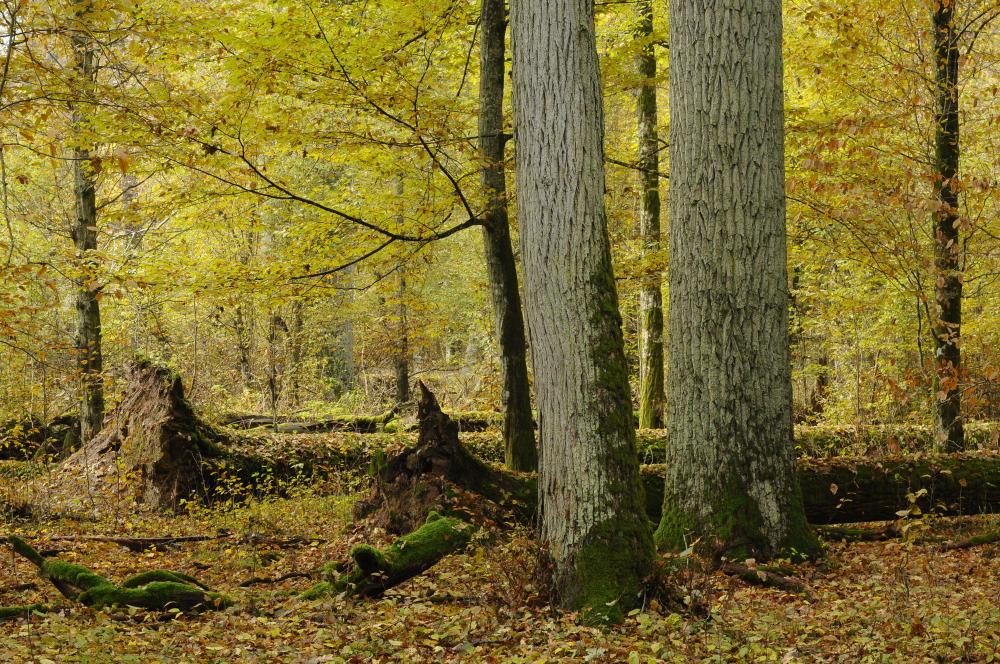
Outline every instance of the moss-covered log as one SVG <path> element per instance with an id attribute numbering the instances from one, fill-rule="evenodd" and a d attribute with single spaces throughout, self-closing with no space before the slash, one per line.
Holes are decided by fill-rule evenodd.
<path id="1" fill-rule="evenodd" d="M 1000 454 L 980 452 L 949 455 L 871 459 L 862 458 L 800 459 L 797 465 L 807 519 L 812 525 L 894 520 L 904 511 L 932 512 L 943 515 L 969 515 L 1000 512 Z M 646 492 L 647 510 L 653 520 L 659 514 L 662 495 L 662 465 L 643 466 Z"/>
<path id="2" fill-rule="evenodd" d="M 185 574 L 160 570 L 152 571 L 131 577 L 119 585 L 85 567 L 57 559 L 45 559 L 23 539 L 10 535 L 7 539 L 16 552 L 34 565 L 42 577 L 49 580 L 64 597 L 90 607 L 98 609 L 113 606 L 133 606 L 150 610 L 164 611 L 175 608 L 186 613 L 224 608 L 230 605 L 231 601 L 223 595 L 209 591 L 202 584 Z"/>
<path id="3" fill-rule="evenodd" d="M 396 410 L 389 410 L 379 415 L 371 416 L 341 416 L 315 420 L 307 420 L 259 415 L 228 415 L 220 418 L 219 425 L 237 429 L 252 429 L 264 427 L 277 433 L 318 433 L 339 431 L 357 433 L 376 433 L 396 417 Z"/>
<path id="4" fill-rule="evenodd" d="M 379 549 L 367 544 L 358 544 L 351 552 L 352 562 L 345 571 L 343 564 L 330 566 L 324 573 L 326 579 L 303 593 L 301 598 L 310 599 L 329 594 L 346 593 L 353 596 L 368 597 L 379 596 L 387 590 L 427 570 L 447 555 L 462 550 L 468 543 L 474 529 L 472 525 L 459 519 L 442 516 L 432 511 L 422 526 L 410 534 L 400 538 L 384 549 Z"/>
<path id="5" fill-rule="evenodd" d="M 51 609 L 47 605 L 41 604 L 32 604 L 26 605 L 0 606 L 0 622 L 22 618 L 26 618 L 38 613 L 46 613 Z"/>

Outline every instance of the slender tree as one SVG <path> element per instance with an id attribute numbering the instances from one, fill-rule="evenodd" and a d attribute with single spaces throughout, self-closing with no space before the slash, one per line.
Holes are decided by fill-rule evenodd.
<path id="1" fill-rule="evenodd" d="M 75 280 L 75 305 L 77 316 L 76 348 L 77 366 L 81 379 L 80 419 L 82 441 L 87 442 L 101 430 L 104 414 L 103 364 L 100 303 L 95 253 L 97 248 L 97 218 L 95 161 L 90 140 L 86 138 L 86 116 L 81 107 L 93 89 L 97 71 L 97 52 L 84 20 L 90 9 L 89 3 L 81 3 L 74 14 L 74 23 L 71 35 L 74 74 L 78 84 L 80 101 L 74 103 L 71 110 L 75 144 L 72 151 L 75 214 L 71 228 L 71 236 L 74 242 L 79 262 L 80 274 Z"/>
<path id="2" fill-rule="evenodd" d="M 942 448 L 948 451 L 964 450 L 964 432 L 961 414 L 961 392 L 960 388 L 961 354 L 960 346 L 962 317 L 963 265 L 963 244 L 960 239 L 958 178 L 960 149 L 959 89 L 959 48 L 955 12 L 955 0 L 934 0 L 932 17 L 934 37 L 935 90 L 936 102 L 934 120 L 935 159 L 934 163 L 936 196 L 940 205 L 934 215 L 935 277 L 935 312 L 933 330 L 936 342 L 937 412 L 938 437 Z"/>
<path id="3" fill-rule="evenodd" d="M 504 131 L 503 99 L 504 95 L 506 17 L 505 0 L 482 0 L 480 24 L 480 86 L 479 145 L 482 161 L 481 178 L 488 200 L 487 208 L 482 214 L 483 234 L 499 349 L 504 421 L 505 463 L 509 469 L 529 471 L 537 469 L 537 455 L 526 358 L 526 342 L 516 264 L 510 236 L 504 164 L 504 148 L 508 138 Z"/>
<path id="4" fill-rule="evenodd" d="M 786 259 L 783 146 L 782 35 L 780 0 L 750 0 L 732 5 L 691 0 L 670 1 L 671 77 L 670 159 L 671 163 L 668 431 L 669 435 L 663 517 L 656 535 L 660 547 L 682 549 L 696 538 L 712 549 L 767 558 L 786 552 L 815 553 L 818 545 L 806 522 L 794 469 L 788 329 L 789 298 Z"/>
<path id="5" fill-rule="evenodd" d="M 516 164 L 526 311 L 539 411 L 539 499 L 541 535 L 553 559 L 555 587 L 562 605 L 611 619 L 621 618 L 621 611 L 636 604 L 641 582 L 651 568 L 652 544 L 643 506 L 623 340 L 605 213 L 602 91 L 596 48 L 593 0 L 513 1 L 511 11 L 513 46 Z"/>
<path id="6" fill-rule="evenodd" d="M 657 65 L 652 41 L 653 29 L 653 13 L 652 0 L 641 0 L 636 6 L 638 22 L 635 35 L 641 43 L 636 60 L 637 71 L 642 80 L 637 95 L 636 103 L 638 132 L 638 160 L 640 188 L 639 228 L 644 256 L 656 252 L 660 249 L 660 206 L 656 84 Z M 643 277 L 640 289 L 639 371 L 640 389 L 639 428 L 663 428 L 664 391 L 663 324 L 661 281 L 659 271 Z"/>

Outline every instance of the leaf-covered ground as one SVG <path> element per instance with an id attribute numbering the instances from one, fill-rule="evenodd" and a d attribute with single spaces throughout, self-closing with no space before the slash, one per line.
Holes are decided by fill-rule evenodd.
<path id="1" fill-rule="evenodd" d="M 468 553 L 450 558 L 379 600 L 357 602 L 336 598 L 305 603 L 293 596 L 313 582 L 297 576 L 276 584 L 239 586 L 253 577 L 274 578 L 292 572 L 307 572 L 326 561 L 345 558 L 352 542 L 373 537 L 351 524 L 350 497 L 304 495 L 225 509 L 197 509 L 177 517 L 118 515 L 98 523 L 66 520 L 14 523 L 9 530 L 28 537 L 39 549 L 64 549 L 59 555 L 116 579 L 147 569 L 162 568 L 184 571 L 237 599 L 236 608 L 197 616 L 161 615 L 122 609 L 99 612 L 68 604 L 22 560 L 0 550 L 0 604 L 51 603 L 64 607 L 57 613 L 1 624 L 0 662 L 378 662 L 401 661 L 536 662 L 577 661 L 618 662 L 765 661 L 788 662 L 1000 662 L 1000 544 L 943 552 L 936 542 L 998 525 L 995 518 L 929 521 L 907 541 L 829 545 L 825 562 L 798 569 L 810 592 L 800 595 L 751 586 L 723 575 L 680 575 L 684 591 L 709 607 L 708 614 L 673 613 L 654 601 L 620 627 L 608 631 L 579 625 L 572 615 L 560 615 L 545 606 L 535 586 L 535 553 L 526 532 L 480 533 Z M 220 538 L 138 553 L 110 543 L 53 539 L 73 534 L 220 534 Z"/>

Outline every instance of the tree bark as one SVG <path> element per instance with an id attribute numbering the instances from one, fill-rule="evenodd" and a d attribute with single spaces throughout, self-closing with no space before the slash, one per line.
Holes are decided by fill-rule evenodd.
<path id="1" fill-rule="evenodd" d="M 97 261 L 95 257 L 97 239 L 96 174 L 93 167 L 91 148 L 78 145 L 73 150 L 73 161 L 75 217 L 71 232 L 80 266 L 80 275 L 75 281 L 75 306 L 77 313 L 76 349 L 77 365 L 81 378 L 81 398 L 80 405 L 81 441 L 85 443 L 101 432 L 104 414 L 103 363 L 99 295 L 100 289 L 97 283 Z M 84 90 L 90 90 L 96 75 L 96 54 L 90 37 L 80 24 L 71 39 L 74 57 L 75 74 Z M 76 104 L 72 111 L 72 122 L 79 135 L 86 118 Z M 76 13 L 76 18 L 81 24 L 85 11 Z"/>
<path id="2" fill-rule="evenodd" d="M 504 0 L 482 0 L 480 24 L 480 91 L 479 146 L 482 160 L 481 179 L 489 204 L 483 216 L 483 237 L 494 312 L 495 326 L 500 355 L 501 395 L 505 415 L 503 424 L 505 465 L 512 470 L 532 471 L 537 468 L 537 455 L 526 356 L 526 342 L 516 264 L 510 237 L 504 163 L 504 147 L 508 138 L 504 133 L 503 98 L 504 94 L 506 14 Z"/>
<path id="3" fill-rule="evenodd" d="M 395 404 L 399 406 L 410 401 L 409 377 L 409 349 L 408 326 L 408 315 L 406 301 L 406 284 L 404 268 L 401 266 L 397 268 L 398 274 L 397 308 L 398 326 L 397 350 L 394 359 L 395 385 Z"/>
<path id="4" fill-rule="evenodd" d="M 655 539 L 662 548 L 680 550 L 698 537 L 707 547 L 721 545 L 762 560 L 788 553 L 817 554 L 819 544 L 807 526 L 794 469 L 788 329 L 789 296 L 786 259 L 783 144 L 783 111 L 780 0 L 752 0 L 732 6 L 686 0 L 670 0 L 671 94 L 670 151 L 671 168 L 668 428 L 667 467 L 663 514 Z"/>
<path id="5" fill-rule="evenodd" d="M 628 377 L 605 213 L 602 88 L 596 49 L 593 0 L 562 0 L 555 2 L 513 1 L 512 14 L 517 175 L 526 312 L 538 401 L 540 442 L 539 485 L 540 531 L 554 563 L 554 584 L 562 604 L 598 619 L 616 620 L 638 602 L 639 585 L 652 568 L 652 544 L 642 505 Z"/>
<path id="6" fill-rule="evenodd" d="M 960 451 L 964 449 L 964 434 L 961 413 L 961 353 L 960 349 L 963 276 L 963 250 L 959 228 L 958 174 L 960 151 L 959 91 L 958 85 L 959 53 L 955 23 L 955 0 L 935 0 L 933 9 L 934 53 L 936 72 L 935 149 L 935 184 L 939 207 L 934 216 L 935 260 L 935 292 L 936 316 L 933 322 L 936 342 L 937 421 L 941 446 L 945 451 Z"/>
<path id="7" fill-rule="evenodd" d="M 635 37 L 642 42 L 636 61 L 638 73 L 642 80 L 636 99 L 639 150 L 638 159 L 640 187 L 639 231 L 641 236 L 643 257 L 656 252 L 660 249 L 660 208 L 656 81 L 657 65 L 652 41 L 653 29 L 653 15 L 652 0 L 641 0 L 637 5 L 638 24 Z M 639 428 L 663 428 L 664 401 L 663 313 L 660 272 L 656 271 L 643 277 L 640 289 L 639 377 L 640 381 Z"/>

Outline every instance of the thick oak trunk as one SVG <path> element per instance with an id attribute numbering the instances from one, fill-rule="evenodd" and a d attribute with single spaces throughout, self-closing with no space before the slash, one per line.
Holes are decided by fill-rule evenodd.
<path id="1" fill-rule="evenodd" d="M 807 527 L 794 471 L 788 329 L 789 302 L 785 237 L 781 0 L 755 0 L 732 4 L 670 0 L 670 157 L 671 165 L 668 432 L 664 512 L 656 537 L 660 547 L 681 550 L 695 537 L 711 548 L 718 542 L 761 560 L 792 551 L 808 555 L 818 551 L 818 543 Z"/>
<path id="2" fill-rule="evenodd" d="M 506 14 L 504 0 L 482 0 L 481 24 L 479 145 L 482 159 L 481 179 L 489 203 L 483 218 L 483 234 L 500 357 L 501 393 L 504 415 L 503 429 L 506 466 L 513 470 L 531 471 L 538 467 L 526 356 L 526 341 L 516 264 L 510 237 L 504 163 L 504 147 L 508 138 L 504 132 L 503 100 L 504 94 Z"/>
<path id="3" fill-rule="evenodd" d="M 541 536 L 553 560 L 555 586 L 562 605 L 614 620 L 638 601 L 637 593 L 652 564 L 652 545 L 642 507 L 628 377 L 604 205 L 603 99 L 596 47 L 593 0 L 563 0 L 559 2 L 513 1 L 511 9 L 518 200 L 526 311 L 539 414 L 539 516 Z"/>

